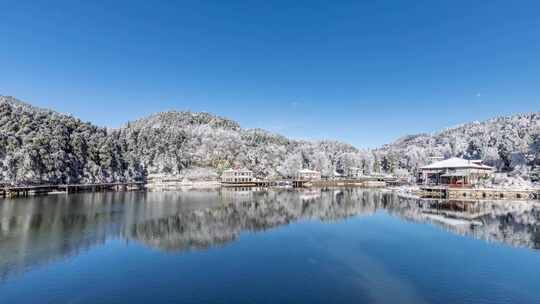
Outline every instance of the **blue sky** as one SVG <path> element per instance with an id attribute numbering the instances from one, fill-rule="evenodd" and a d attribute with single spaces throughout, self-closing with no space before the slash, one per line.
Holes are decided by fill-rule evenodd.
<path id="1" fill-rule="evenodd" d="M 71 114 L 102 126 L 117 127 L 128 121 L 156 112 L 173 109 L 210 112 L 239 121 L 243 127 L 265 128 L 294 138 L 343 140 L 360 147 L 375 147 L 409 133 L 429 132 L 461 123 L 519 112 L 539 111 L 540 100 L 540 1 L 169 1 L 134 1 L 0 1 L 0 94 L 13 96 L 36 105 Z"/>

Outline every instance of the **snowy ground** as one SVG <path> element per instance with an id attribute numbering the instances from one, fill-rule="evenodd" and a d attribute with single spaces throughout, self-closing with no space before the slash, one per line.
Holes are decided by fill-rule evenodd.
<path id="1" fill-rule="evenodd" d="M 521 190 L 540 189 L 540 185 L 537 183 L 533 183 L 529 180 L 524 178 L 519 175 L 514 175 L 512 176 L 505 173 L 496 173 L 493 177 L 481 182 L 478 186 L 480 188 L 488 188 L 492 189 L 494 188 L 498 189 L 513 190 Z"/>

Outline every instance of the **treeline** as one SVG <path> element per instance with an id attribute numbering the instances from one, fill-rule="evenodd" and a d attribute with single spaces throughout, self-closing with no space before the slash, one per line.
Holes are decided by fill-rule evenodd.
<path id="1" fill-rule="evenodd" d="M 415 172 L 433 156 L 447 157 L 456 156 L 468 159 L 483 159 L 485 164 L 495 167 L 498 171 L 530 177 L 537 179 L 540 166 L 540 113 L 529 113 L 503 117 L 498 117 L 482 122 L 474 122 L 462 125 L 454 128 L 450 128 L 434 134 L 421 134 L 404 137 L 379 149 L 374 150 L 374 154 L 390 159 L 394 162 L 396 167 L 404 168 L 411 172 Z"/>
<path id="2" fill-rule="evenodd" d="M 474 123 L 443 131 L 437 134 L 409 136 L 376 150 L 360 150 L 348 144 L 335 141 L 300 141 L 291 139 L 259 129 L 243 129 L 234 121 L 205 113 L 179 112 L 174 111 L 158 113 L 136 121 L 130 122 L 118 129 L 101 128 L 67 115 L 25 104 L 11 97 L 0 97 L 0 184 L 86 183 L 141 180 L 151 173 L 162 173 L 183 176 L 189 179 L 214 179 L 226 168 L 237 165 L 249 168 L 259 177 L 292 177 L 299 169 L 306 168 L 320 170 L 324 176 L 360 174 L 387 173 L 402 175 L 414 174 L 417 169 L 428 162 L 431 156 L 460 156 L 468 158 L 481 158 L 501 170 L 529 175 L 538 166 L 540 146 L 539 134 L 540 114 L 528 114 L 494 119 L 481 123 Z"/>
<path id="3" fill-rule="evenodd" d="M 350 154 L 358 153 L 357 149 L 349 145 L 333 141 L 311 142 L 290 140 L 282 136 L 258 129 L 244 130 L 234 121 L 204 113 L 178 112 L 163 112 L 129 123 L 118 129 L 101 128 L 67 115 L 35 107 L 12 98 L 0 96 L 0 184 L 87 183 L 141 180 L 151 173 L 161 173 L 177 175 L 187 174 L 185 178 L 216 178 L 222 170 L 237 165 L 252 169 L 258 177 L 292 176 L 300 168 L 317 168 L 329 176 L 346 164 Z"/>
<path id="4" fill-rule="evenodd" d="M 128 167 L 128 161 L 125 157 L 121 143 L 105 129 L 97 127 L 74 118 L 51 111 L 33 107 L 9 97 L 0 97 L 0 182 L 6 184 L 72 183 L 85 183 L 106 181 L 127 180 L 137 178 L 141 172 L 131 172 Z"/>

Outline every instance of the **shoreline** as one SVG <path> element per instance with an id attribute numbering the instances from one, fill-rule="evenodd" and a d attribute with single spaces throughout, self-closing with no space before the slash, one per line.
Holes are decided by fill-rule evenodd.
<path id="1" fill-rule="evenodd" d="M 435 199 L 469 201 L 536 201 L 540 200 L 540 189 L 519 189 L 497 188 L 454 188 L 444 187 L 445 191 L 453 191 L 458 192 L 463 195 L 424 195 L 426 194 L 421 185 L 412 185 L 390 186 L 386 184 L 378 183 L 346 182 L 338 180 L 331 181 L 319 181 L 313 182 L 306 186 L 301 187 L 285 186 L 267 186 L 261 187 L 250 185 L 240 185 L 236 186 L 224 185 L 219 181 L 197 181 L 168 184 L 152 184 L 136 183 L 137 187 L 133 187 L 134 183 L 94 184 L 72 185 L 67 187 L 64 185 L 52 185 L 30 186 L 26 189 L 24 186 L 12 187 L 19 191 L 10 195 L 6 187 L 1 189 L 0 198 L 13 198 L 33 196 L 52 195 L 95 192 L 121 192 L 130 191 L 153 192 L 167 192 L 197 190 L 241 189 L 245 191 L 252 189 L 311 189 L 334 188 L 361 188 L 381 190 L 396 193 L 401 196 L 418 199 Z M 51 189 L 48 191 L 37 191 L 27 190 L 32 188 L 37 189 Z M 489 192 L 497 193 L 497 195 L 485 195 Z M 464 195 L 461 193 L 474 193 L 474 195 Z"/>

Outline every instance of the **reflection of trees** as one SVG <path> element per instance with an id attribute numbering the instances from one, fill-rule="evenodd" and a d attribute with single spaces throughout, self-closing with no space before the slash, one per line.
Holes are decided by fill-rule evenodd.
<path id="1" fill-rule="evenodd" d="M 4 201 L 0 203 L 0 277 L 5 277 L 12 272 L 79 252 L 111 238 L 121 238 L 135 240 L 152 247 L 164 250 L 183 250 L 196 249 L 225 244 L 234 240 L 244 231 L 259 231 L 287 224 L 302 219 L 314 219 L 324 221 L 333 221 L 361 214 L 371 214 L 379 210 L 386 210 L 389 214 L 411 221 L 432 223 L 454 233 L 491 241 L 503 242 L 510 245 L 540 249 L 540 204 L 528 202 L 442 202 L 403 197 L 391 193 L 358 189 L 324 189 L 268 191 L 252 191 L 225 189 L 218 191 L 199 191 L 152 193 L 98 193 L 63 196 L 47 196 Z"/>
<path id="2" fill-rule="evenodd" d="M 402 197 L 392 194 L 387 201 L 389 202 L 385 207 L 389 213 L 403 218 L 419 222 L 430 222 L 454 233 L 492 242 L 501 242 L 513 246 L 540 249 L 540 204 L 535 202 L 517 201 L 513 202 L 507 201 L 478 201 L 474 202 L 452 201 L 422 200 Z"/>
<path id="3" fill-rule="evenodd" d="M 355 215 L 364 212 L 362 200 L 354 200 L 343 194 L 344 191 L 318 191 L 318 196 L 312 192 L 306 197 L 305 193 L 296 191 L 251 192 L 249 200 L 245 200 L 246 193 L 238 193 L 238 198 L 228 192 L 226 197 L 230 199 L 219 206 L 205 209 L 201 209 L 140 223 L 132 227 L 127 237 L 136 239 L 150 246 L 166 250 L 183 250 L 208 247 L 214 245 L 220 245 L 235 239 L 243 231 L 260 231 L 292 222 L 304 218 L 315 218 L 325 220 L 331 220 Z"/>
<path id="4" fill-rule="evenodd" d="M 69 195 L 55 195 L 14 199 L 0 202 L 0 278 L 5 278 L 8 274 L 25 268 L 29 265 L 43 264 L 68 255 L 75 255 L 97 244 L 103 243 L 106 239 L 121 236 L 123 231 L 141 221 L 163 217 L 190 209 L 203 207 L 217 204 L 218 193 L 208 192 L 195 192 L 182 194 L 166 193 L 108 192 L 110 193 L 89 193 Z"/>
<path id="5" fill-rule="evenodd" d="M 233 202 L 234 195 L 228 197 L 232 201 L 224 201 L 223 205 L 206 209 L 194 210 L 188 213 L 180 213 L 168 217 L 142 222 L 132 227 L 126 236 L 140 241 L 150 246 L 166 250 L 182 250 L 204 248 L 214 245 L 219 245 L 232 241 L 243 231 L 259 231 L 286 224 L 301 219 L 316 219 L 324 221 L 332 221 L 360 214 L 370 214 L 381 209 L 385 210 L 390 214 L 408 220 L 419 222 L 429 222 L 452 232 L 490 241 L 504 242 L 510 245 L 540 249 L 540 235 L 539 231 L 540 205 L 529 202 L 472 202 L 421 200 L 399 196 L 395 194 L 361 189 L 344 189 L 342 190 L 318 190 L 318 193 L 298 191 L 266 192 L 251 192 L 247 201 L 244 193 L 238 195 L 239 199 Z"/>

